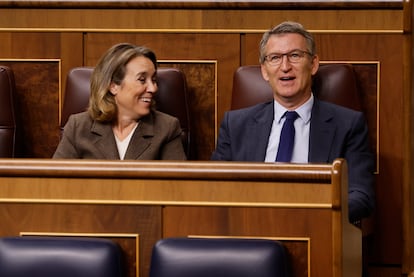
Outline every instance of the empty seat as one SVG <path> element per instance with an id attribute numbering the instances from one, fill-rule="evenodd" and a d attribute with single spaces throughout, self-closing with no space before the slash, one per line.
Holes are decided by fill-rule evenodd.
<path id="1" fill-rule="evenodd" d="M 255 239 L 217 238 L 167 238 L 157 242 L 153 249 L 150 270 L 150 277 L 282 277 L 289 276 L 289 266 L 288 257 L 284 247 L 281 243 L 273 240 Z"/>
<path id="2" fill-rule="evenodd" d="M 121 251 L 118 245 L 110 240 L 95 238 L 48 237 L 7 237 L 0 239 L 0 276 L 5 277 L 109 277 L 122 277 L 124 271 Z"/>

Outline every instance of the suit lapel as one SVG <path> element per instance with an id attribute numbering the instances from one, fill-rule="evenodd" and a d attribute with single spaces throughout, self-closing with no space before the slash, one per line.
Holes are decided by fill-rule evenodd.
<path id="1" fill-rule="evenodd" d="M 315 99 L 315 102 L 312 109 L 312 113 L 310 129 L 309 156 L 308 158 L 309 162 L 320 162 L 325 163 L 329 161 L 329 156 L 331 149 L 335 133 L 336 127 L 332 122 L 332 119 L 334 115 L 331 109 L 321 109 L 320 106 L 322 103 Z"/>
<path id="2" fill-rule="evenodd" d="M 270 133 L 271 131 L 274 115 L 274 105 L 272 101 L 261 110 L 260 110 L 253 116 L 252 120 L 248 122 L 247 130 L 249 130 L 250 139 L 246 140 L 246 144 L 247 144 L 245 148 L 247 152 L 247 160 L 254 161 L 264 161 Z"/>

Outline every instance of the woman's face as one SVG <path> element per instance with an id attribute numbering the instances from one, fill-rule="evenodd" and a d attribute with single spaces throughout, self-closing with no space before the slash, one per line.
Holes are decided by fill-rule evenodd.
<path id="1" fill-rule="evenodd" d="M 114 95 L 118 110 L 118 120 L 129 119 L 136 120 L 149 114 L 150 112 L 154 94 L 155 94 L 158 88 L 156 81 L 156 72 L 155 67 L 151 60 L 143 56 L 139 56 L 131 60 L 126 66 L 126 71 L 125 76 L 120 85 L 111 82 L 110 89 L 111 93 Z"/>

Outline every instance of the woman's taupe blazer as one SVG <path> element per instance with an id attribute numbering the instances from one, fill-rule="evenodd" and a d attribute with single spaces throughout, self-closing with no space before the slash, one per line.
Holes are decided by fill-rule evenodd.
<path id="1" fill-rule="evenodd" d="M 178 119 L 167 114 L 157 111 L 153 111 L 148 115 L 141 119 L 131 138 L 128 148 L 125 155 L 125 160 L 184 160 L 186 159 L 181 138 L 181 129 Z M 110 124 L 101 123 L 93 120 L 87 112 L 71 115 L 64 129 L 62 138 L 52 158 L 81 159 L 104 159 L 111 160 L 120 159 L 112 127 Z"/>

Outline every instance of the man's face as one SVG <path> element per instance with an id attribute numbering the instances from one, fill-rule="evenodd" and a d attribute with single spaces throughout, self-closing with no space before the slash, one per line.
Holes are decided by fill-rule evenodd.
<path id="1" fill-rule="evenodd" d="M 311 94 L 311 88 L 312 76 L 317 72 L 319 65 L 319 59 L 317 55 L 314 56 L 310 55 L 305 38 L 299 34 L 291 33 L 286 34 L 272 35 L 267 42 L 265 49 L 265 53 L 268 58 L 261 66 L 263 78 L 268 81 L 273 90 L 275 100 L 288 109 L 293 109 L 301 105 L 308 100 Z"/>

